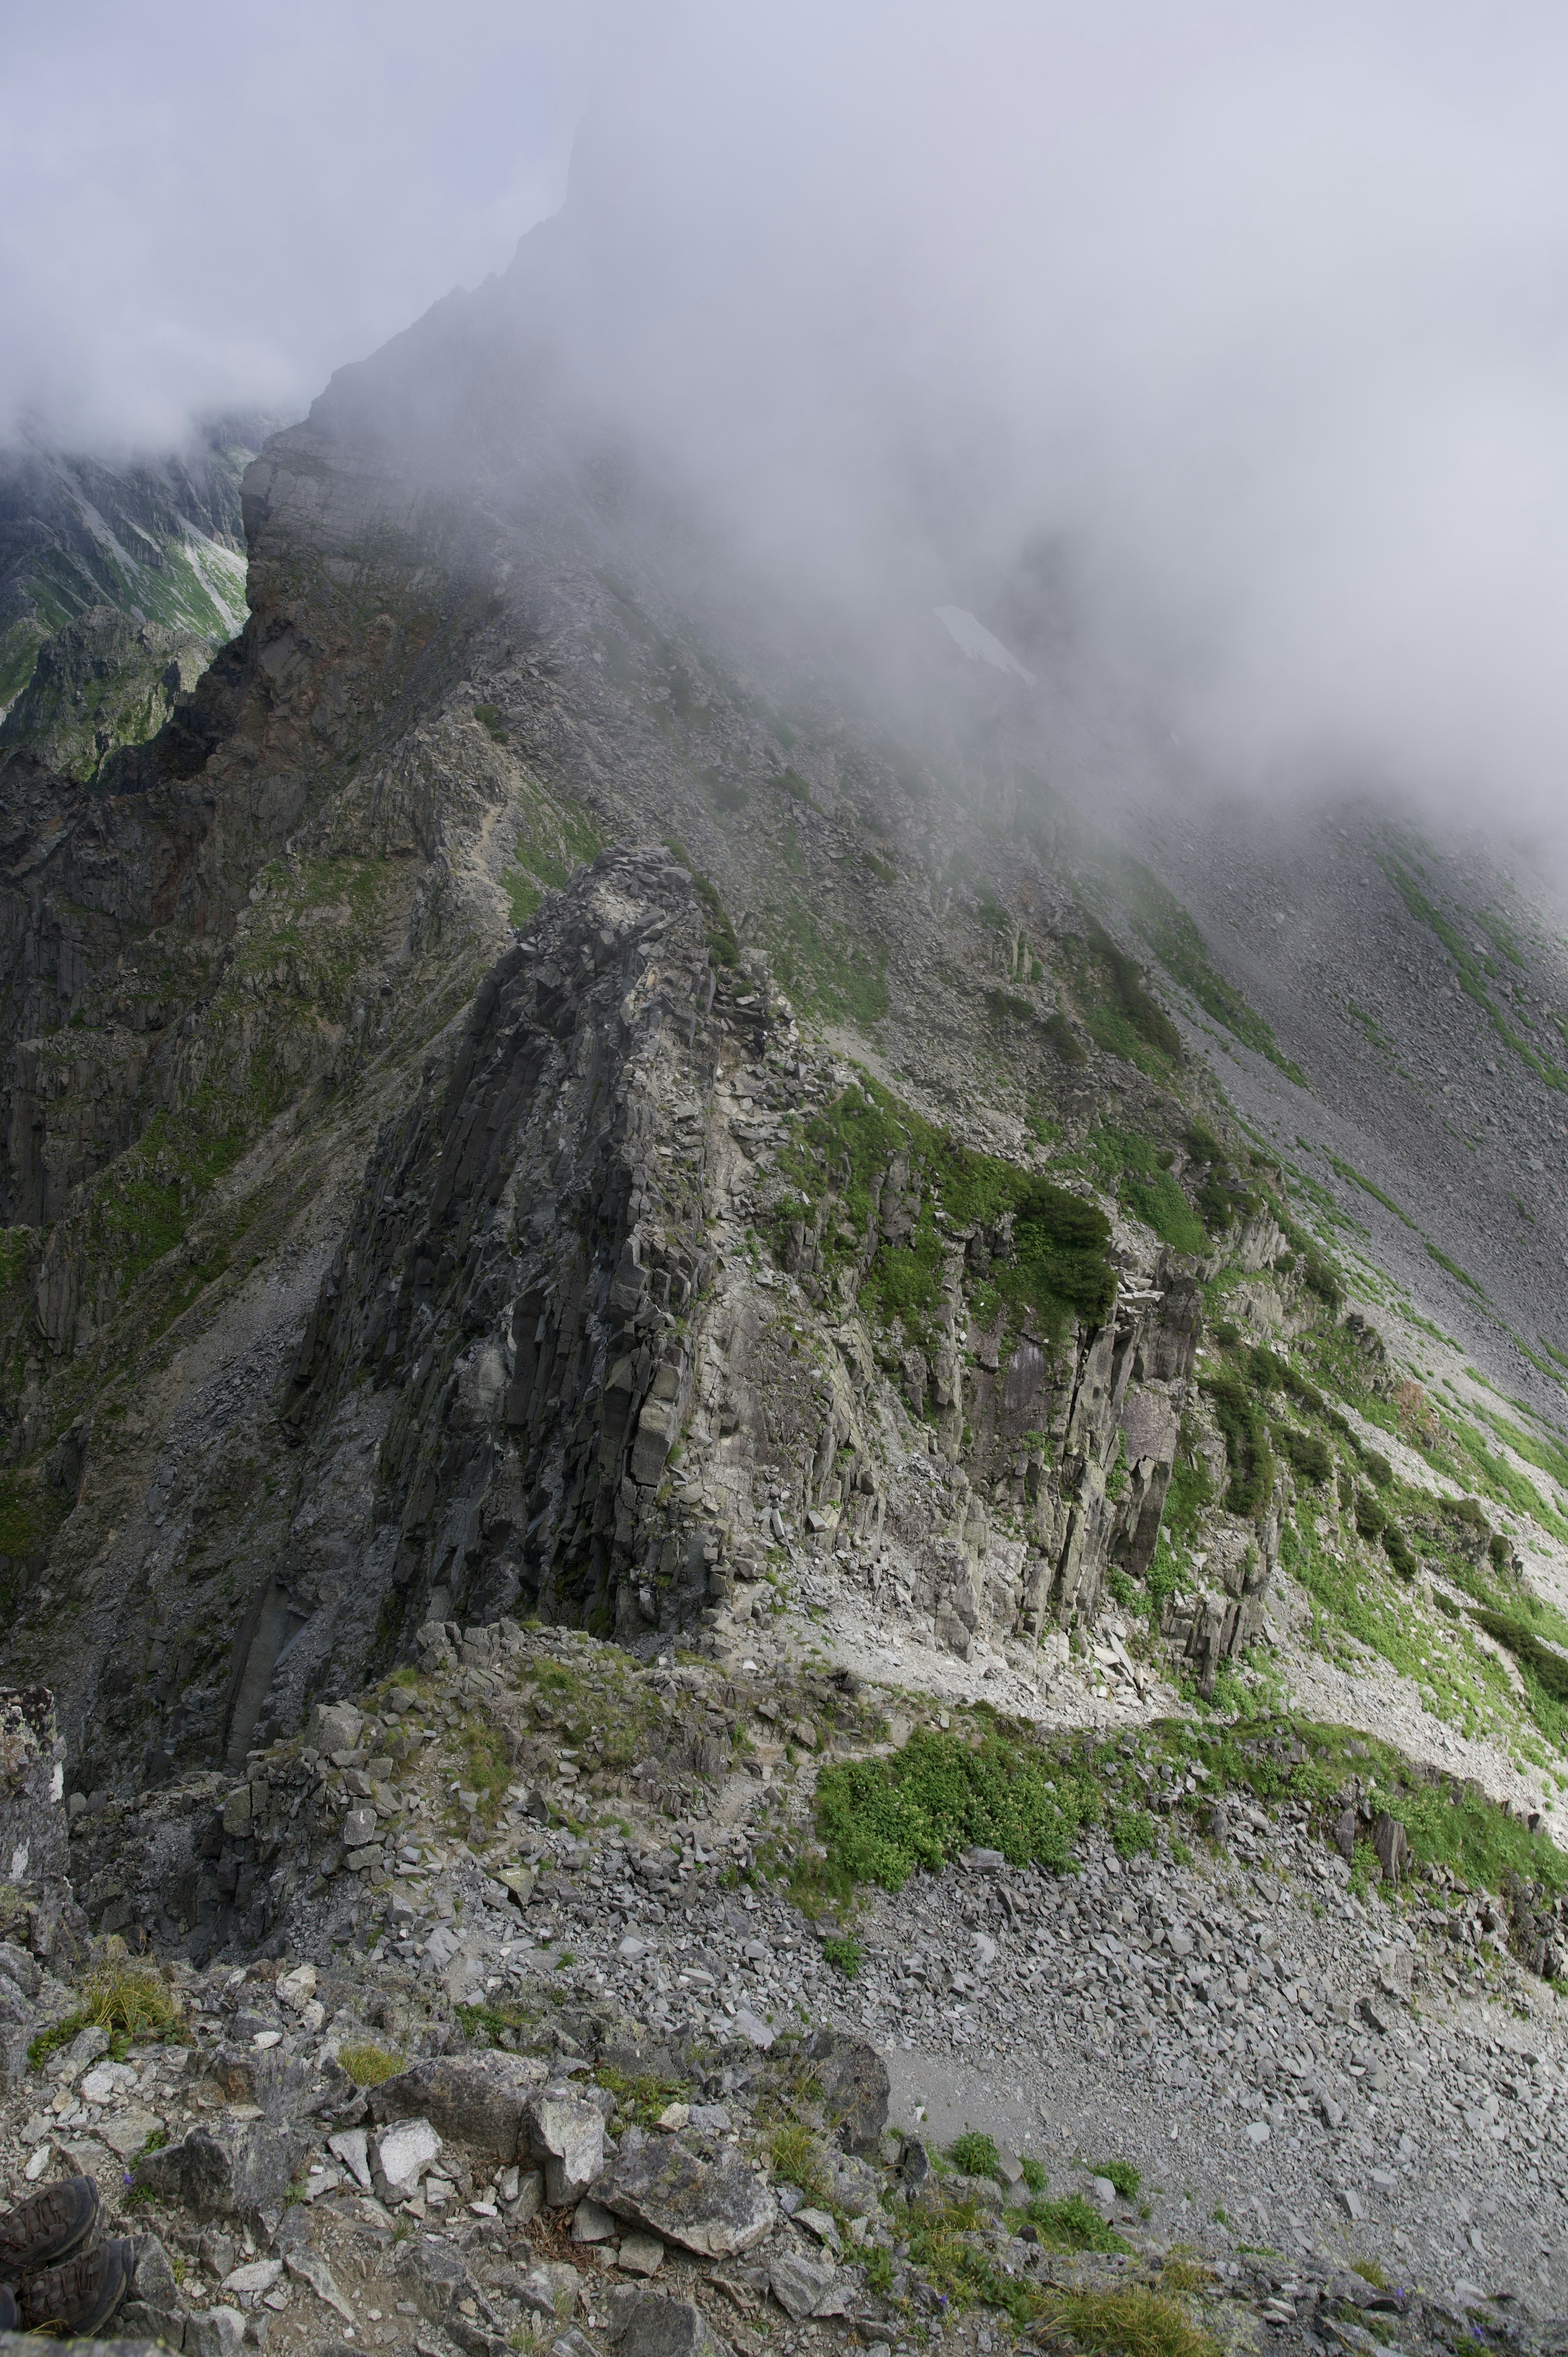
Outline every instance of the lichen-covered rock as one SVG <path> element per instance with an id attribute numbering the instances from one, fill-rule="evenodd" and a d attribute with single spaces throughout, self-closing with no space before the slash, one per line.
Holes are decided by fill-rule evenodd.
<path id="1" fill-rule="evenodd" d="M 698 2255 L 720 2259 L 746 2252 L 766 2238 L 777 2218 L 777 2206 L 769 2187 L 733 2150 L 710 2162 L 691 2151 L 676 2135 L 625 2140 L 622 2149 L 590 2188 L 593 2198 L 613 2212 Z"/>

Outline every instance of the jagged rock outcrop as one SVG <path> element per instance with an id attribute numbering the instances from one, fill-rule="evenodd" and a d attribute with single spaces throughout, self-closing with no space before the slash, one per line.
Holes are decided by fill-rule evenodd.
<path id="1" fill-rule="evenodd" d="M 324 1285 L 294 1368 L 285 1423 L 304 1436 L 364 1378 L 389 1398 L 366 1557 L 387 1584 L 383 1628 L 411 1631 L 427 1620 L 526 1609 L 604 1629 L 639 1625 L 636 1595 L 661 1555 L 660 1485 L 691 1396 L 690 1318 L 708 1259 L 703 1214 L 703 1151 L 715 1050 L 708 1024 L 714 993 L 701 908 L 685 870 L 660 847 L 607 855 L 485 978 L 453 1060 L 377 1148 L 358 1218 Z M 682 1566 L 677 1620 L 691 1620 L 707 1586 L 701 1555 Z M 296 1640 L 290 1676 L 300 1681 L 334 1636 L 327 1625 Z M 362 1572 L 351 1605 L 361 1617 L 369 1606 Z"/>

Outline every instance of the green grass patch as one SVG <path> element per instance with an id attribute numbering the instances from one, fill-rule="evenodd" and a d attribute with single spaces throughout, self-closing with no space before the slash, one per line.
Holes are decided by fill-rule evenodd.
<path id="1" fill-rule="evenodd" d="M 1003 2181 L 999 2151 L 990 2135 L 970 2130 L 953 2141 L 948 2147 L 947 2156 L 954 2168 L 964 2174 Z"/>
<path id="2" fill-rule="evenodd" d="M 1448 1255 L 1428 1240 L 1423 1239 L 1425 1251 L 1434 1261 L 1479 1298 L 1487 1299 L 1484 1287 Z"/>
<path id="3" fill-rule="evenodd" d="M 918 1866 L 934 1873 L 966 1846 L 994 1846 L 1015 1867 L 1035 1861 L 1059 1874 L 1073 1868 L 1072 1844 L 1082 1827 L 1100 1819 L 1101 1797 L 1093 1779 L 1054 1755 L 993 1732 L 974 1750 L 957 1734 L 917 1728 L 905 1749 L 887 1758 L 837 1763 L 822 1771 L 817 1787 L 817 1827 L 827 1855 L 826 1880 L 841 1891 L 867 1881 L 897 1892 Z"/>
<path id="4" fill-rule="evenodd" d="M 989 1281 L 1016 1314 L 1033 1316 L 1048 1340 L 1058 1340 L 1070 1318 L 1101 1323 L 1113 1302 L 1115 1279 L 1108 1254 L 1111 1226 L 1096 1205 L 999 1158 L 974 1152 L 926 1122 L 868 1076 L 863 1076 L 804 1126 L 779 1159 L 779 1175 L 795 1191 L 780 1213 L 780 1228 L 822 1211 L 824 1254 L 829 1265 L 863 1260 L 871 1229 L 874 1197 L 897 1161 L 904 1163 L 919 1195 L 919 1216 L 908 1240 L 877 1243 L 860 1288 L 861 1306 L 880 1324 L 897 1318 L 918 1334 L 939 1305 L 949 1244 L 944 1230 L 1012 1222 L 1012 1256 L 993 1263 Z"/>
<path id="5" fill-rule="evenodd" d="M 1025 2214 L 1047 2247 L 1064 2252 L 1128 2253 L 1132 2245 L 1108 2223 L 1103 2215 L 1081 2196 L 1073 2193 L 1054 2201 L 1037 2198 L 1028 2203 Z"/>
<path id="6" fill-rule="evenodd" d="M 341 2047 L 338 2058 L 343 2068 L 355 2084 L 362 2088 L 371 2088 L 383 2083 L 401 2073 L 404 2067 L 404 2057 L 370 2042 L 355 2041 Z"/>
<path id="7" fill-rule="evenodd" d="M 1144 2286 L 1131 2285 L 1112 2289 L 1079 2288 L 1047 2294 L 1039 2323 L 1039 2336 L 1047 2345 L 1082 2352 L 1084 2357 L 1221 2357 L 1216 2338 L 1195 2323 L 1176 2296 Z"/>
<path id="8" fill-rule="evenodd" d="M 1331 1154 L 1326 1154 L 1326 1157 L 1337 1175 L 1348 1182 L 1353 1184 L 1389 1211 L 1409 1229 L 1416 1231 L 1417 1225 L 1388 1194 L 1353 1167 Z"/>
<path id="9" fill-rule="evenodd" d="M 1090 1139 L 1090 1153 L 1105 1185 L 1117 1188 L 1122 1202 L 1173 1249 L 1190 1254 L 1200 1254 L 1208 1249 L 1207 1231 L 1169 1168 L 1175 1155 L 1145 1136 L 1104 1126 Z"/>

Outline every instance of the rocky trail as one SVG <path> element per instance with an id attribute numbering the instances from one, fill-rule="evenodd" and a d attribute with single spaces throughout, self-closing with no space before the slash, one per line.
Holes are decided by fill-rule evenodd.
<path id="1" fill-rule="evenodd" d="M 94 2173 L 144 2243 L 127 2331 L 199 2353 L 349 2346 L 479 2357 L 511 2348 L 776 2350 L 993 2344 L 996 2332 L 1124 2345 L 1108 2301 L 1153 2298 L 1160 2320 L 1237 2345 L 1342 2346 L 1534 2345 L 1568 2289 L 1562 2212 L 1568 2050 L 1551 1989 L 1520 1966 L 1509 1904 L 1414 1865 L 1378 1821 L 1397 1877 L 1354 1892 L 1337 1803 L 1264 1804 L 1202 1772 L 1149 1780 L 1139 1821 L 1116 1813 L 1128 1737 L 1106 1737 L 1091 1768 L 1108 1807 L 1052 1870 L 972 1842 L 899 1888 L 823 1894 L 821 1795 L 836 1773 L 880 1773 L 931 1744 L 972 1760 L 983 1725 L 807 1665 L 746 1677 L 694 1656 L 633 1668 L 611 1644 L 509 1624 L 423 1631 L 421 1664 L 252 1760 L 248 1781 L 172 1787 L 131 1808 L 41 1791 L 39 1838 L 86 1877 L 98 1858 L 167 1878 L 179 1827 L 223 1864 L 259 1856 L 281 1898 L 261 1960 L 198 1962 L 211 1937 L 185 1935 L 162 1964 L 114 1933 L 91 1960 L 68 1887 L 13 1913 L 0 1956 L 7 2058 L 0 2174 L 13 2196 L 50 2170 Z M 626 1770 L 590 1793 L 581 1765 L 631 1730 Z M 1060 2323 L 1060 2300 L 1089 2300 L 1077 2329 Z"/>

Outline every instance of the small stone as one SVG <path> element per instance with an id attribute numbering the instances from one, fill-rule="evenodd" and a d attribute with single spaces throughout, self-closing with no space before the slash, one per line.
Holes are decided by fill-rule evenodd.
<path id="1" fill-rule="evenodd" d="M 1353 2221 L 1359 2221 L 1366 2215 L 1366 2205 L 1360 2194 L 1352 2189 L 1338 2189 L 1337 2198 L 1348 2218 Z"/>
<path id="2" fill-rule="evenodd" d="M 1090 2179 L 1090 2189 L 1093 2198 L 1102 2205 L 1110 2205 L 1115 2201 L 1117 2194 L 1114 2183 L 1107 2178 L 1096 2175 Z"/>
<path id="3" fill-rule="evenodd" d="M 284 2261 L 274 2258 L 263 2258 L 237 2266 L 223 2279 L 220 2287 L 224 2292 L 261 2295 L 273 2289 L 284 2275 Z"/>
<path id="4" fill-rule="evenodd" d="M 327 2137 L 328 2149 L 349 2169 L 360 2187 L 368 2192 L 372 2187 L 366 2131 L 362 2127 L 340 2131 Z"/>
<path id="5" fill-rule="evenodd" d="M 685 2103 L 676 2102 L 669 2104 L 660 2115 L 656 2124 L 659 2128 L 669 2131 L 677 2131 L 687 2127 L 691 2122 L 692 2107 Z"/>
<path id="6" fill-rule="evenodd" d="M 290 2274 L 306 2285 L 323 2303 L 328 2306 L 352 2329 L 355 2321 L 353 2309 L 337 2286 L 328 2264 L 319 2255 L 306 2247 L 293 2246 L 288 2250 L 285 2262 Z"/>
<path id="7" fill-rule="evenodd" d="M 750 2009 L 743 2007 L 737 2009 L 733 2025 L 735 2033 L 760 2050 L 767 2051 L 775 2042 L 776 2034 L 770 2026 L 764 2022 Z"/>
<path id="8" fill-rule="evenodd" d="M 578 2202 L 572 2221 L 571 2236 L 574 2243 L 590 2244 L 607 2242 L 616 2237 L 618 2222 L 612 2213 L 592 2199 L 585 2198 Z"/>
<path id="9" fill-rule="evenodd" d="M 1253 2120 L 1247 2124 L 1245 2133 L 1249 2141 L 1255 2147 L 1261 2147 L 1268 2143 L 1271 2137 L 1271 2128 L 1268 2121 Z"/>
<path id="10" fill-rule="evenodd" d="M 842 2248 L 836 2223 L 830 2214 L 813 2207 L 802 2207 L 794 2212 L 796 2222 L 804 2227 L 815 2236 L 819 2242 L 830 2246 L 837 2256 Z"/>
<path id="11" fill-rule="evenodd" d="M 657 2236 L 639 2231 L 634 2231 L 621 2235 L 617 2263 L 623 2271 L 643 2277 L 650 2277 L 659 2270 L 664 2259 L 664 2244 Z"/>
<path id="12" fill-rule="evenodd" d="M 379 1822 L 374 1809 L 367 1805 L 360 1805 L 349 1810 L 343 1820 L 342 1837 L 344 1844 L 349 1848 L 361 1846 L 377 1839 Z"/>
<path id="13" fill-rule="evenodd" d="M 650 1943 L 635 1934 L 628 1933 L 619 1942 L 617 1952 L 621 1960 L 634 1963 L 639 1961 L 649 1953 Z"/>
<path id="14" fill-rule="evenodd" d="M 811 2261 L 795 2253 L 785 2251 L 773 2257 L 768 2269 L 768 2288 L 793 2320 L 800 2321 L 818 2312 L 819 2303 L 834 2288 L 838 2271 L 829 2264 Z"/>

